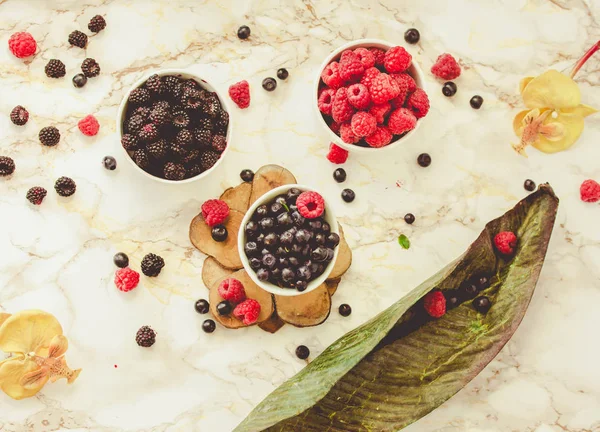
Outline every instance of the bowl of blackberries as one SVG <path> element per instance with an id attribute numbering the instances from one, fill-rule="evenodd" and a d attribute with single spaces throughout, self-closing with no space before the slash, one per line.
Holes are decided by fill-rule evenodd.
<path id="1" fill-rule="evenodd" d="M 265 290 L 273 294 L 285 296 L 293 296 L 308 293 L 324 283 L 331 272 L 337 257 L 340 239 L 338 225 L 331 207 L 327 206 L 323 197 L 308 186 L 296 185 L 285 185 L 267 192 L 252 205 L 244 216 L 238 236 L 238 246 L 243 266 L 254 282 Z"/>
<path id="2" fill-rule="evenodd" d="M 166 183 L 185 183 L 194 181 L 207 176 L 219 165 L 228 149 L 232 127 L 226 102 L 208 81 L 190 72 L 179 70 L 162 70 L 145 77 L 136 82 L 124 98 L 119 109 L 117 123 L 123 149 L 127 154 L 127 159 L 143 173 L 158 181 Z"/>

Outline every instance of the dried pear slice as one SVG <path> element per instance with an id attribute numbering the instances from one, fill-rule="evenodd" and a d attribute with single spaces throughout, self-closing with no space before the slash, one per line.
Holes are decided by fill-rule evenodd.
<path id="1" fill-rule="evenodd" d="M 336 261 L 332 270 L 329 276 L 330 279 L 340 278 L 349 268 L 352 262 L 352 252 L 347 243 L 345 239 L 344 233 L 341 224 L 339 224 L 339 229 L 340 241 L 338 255 Z"/>
<path id="2" fill-rule="evenodd" d="M 329 279 L 325 281 L 330 296 L 333 296 L 337 290 L 338 287 L 341 281 L 341 278 L 337 278 L 335 279 Z"/>
<path id="3" fill-rule="evenodd" d="M 258 318 L 257 323 L 263 322 L 269 319 L 273 313 L 274 309 L 272 296 L 254 283 L 245 270 L 242 269 L 228 276 L 239 280 L 244 286 L 247 298 L 253 299 L 259 302 L 261 306 L 261 311 Z M 232 314 L 227 316 L 220 316 L 216 309 L 217 305 L 223 300 L 218 291 L 218 287 L 221 281 L 226 278 L 221 278 L 212 285 L 209 296 L 210 308 L 212 314 L 216 320 L 225 327 L 233 329 L 248 327 Z"/>
<path id="4" fill-rule="evenodd" d="M 233 271 L 222 266 L 219 263 L 214 257 L 207 257 L 203 264 L 202 271 L 202 279 L 205 286 L 210 290 L 213 285 L 217 282 L 231 275 Z"/>
<path id="5" fill-rule="evenodd" d="M 270 333 L 274 333 L 276 332 L 285 325 L 285 322 L 278 316 L 276 312 L 274 312 L 269 319 L 263 322 L 258 324 L 261 329 Z"/>
<path id="6" fill-rule="evenodd" d="M 11 358 L 0 364 L 0 388 L 10 397 L 16 400 L 19 400 L 34 396 L 42 389 L 48 380 L 49 376 L 37 381 L 35 386 L 29 386 L 26 388 L 21 385 L 21 381 L 24 376 L 39 369 L 39 367 L 34 360 L 20 356 L 17 358 Z"/>
<path id="7" fill-rule="evenodd" d="M 39 310 L 26 310 L 15 314 L 8 318 L 0 328 L 0 349 L 6 352 L 26 354 L 34 352 L 38 355 L 45 357 L 48 355 L 48 349 L 52 340 L 55 336 L 63 334 L 62 327 L 56 318 L 50 314 Z"/>
<path id="8" fill-rule="evenodd" d="M 331 304 L 331 298 L 326 284 L 321 284 L 319 287 L 308 293 L 297 296 L 274 296 L 277 313 L 282 320 L 297 327 L 307 327 L 319 325 L 325 321 L 330 314 Z"/>
<path id="9" fill-rule="evenodd" d="M 267 165 L 260 168 L 255 174 L 252 186 L 252 191 L 250 196 L 249 205 L 251 205 L 259 198 L 267 192 L 280 186 L 288 184 L 296 184 L 297 180 L 291 172 L 281 166 L 275 165 Z"/>
<path id="10" fill-rule="evenodd" d="M 237 237 L 243 217 L 242 213 L 235 210 L 231 210 L 229 216 L 224 224 L 228 232 L 228 238 L 223 242 L 216 242 L 211 235 L 211 227 L 206 224 L 201 214 L 197 215 L 192 221 L 190 225 L 189 237 L 193 245 L 199 250 L 207 255 L 212 256 L 223 266 L 230 269 L 238 269 L 242 268 L 242 263 L 238 252 L 237 243 Z"/>
<path id="11" fill-rule="evenodd" d="M 220 198 L 223 201 L 227 203 L 232 210 L 236 210 L 244 214 L 245 214 L 249 207 L 249 202 L 252 189 L 252 184 L 244 182 L 235 187 L 231 187 L 224 191 Z"/>

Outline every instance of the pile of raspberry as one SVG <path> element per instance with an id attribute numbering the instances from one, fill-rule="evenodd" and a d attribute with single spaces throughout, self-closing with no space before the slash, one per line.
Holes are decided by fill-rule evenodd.
<path id="1" fill-rule="evenodd" d="M 345 143 L 368 147 L 378 148 L 383 147 L 398 139 L 416 127 L 417 121 L 428 113 L 430 105 L 427 95 L 423 89 L 418 88 L 415 81 L 408 71 L 412 63 L 412 57 L 403 47 L 397 46 L 385 51 L 376 47 L 350 49 L 343 51 L 339 59 L 328 64 L 322 72 L 318 98 L 318 107 L 331 130 L 338 134 Z"/>

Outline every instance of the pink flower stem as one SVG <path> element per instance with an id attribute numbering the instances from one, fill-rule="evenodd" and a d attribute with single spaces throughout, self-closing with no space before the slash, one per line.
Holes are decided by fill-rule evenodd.
<path id="1" fill-rule="evenodd" d="M 591 47 L 585 54 L 576 64 L 573 69 L 570 75 L 571 78 L 574 78 L 577 73 L 582 66 L 586 63 L 589 58 L 597 52 L 600 48 L 600 41 L 599 41 Z"/>

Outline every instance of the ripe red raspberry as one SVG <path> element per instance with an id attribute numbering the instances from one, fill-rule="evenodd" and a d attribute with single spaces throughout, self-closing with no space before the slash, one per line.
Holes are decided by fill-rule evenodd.
<path id="1" fill-rule="evenodd" d="M 396 73 L 403 72 L 409 68 L 412 62 L 412 56 L 404 48 L 400 46 L 395 47 L 391 48 L 385 53 L 384 62 L 384 66 L 386 70 L 390 73 Z"/>
<path id="2" fill-rule="evenodd" d="M 375 77 L 381 73 L 378 68 L 372 67 L 367 69 L 366 69 L 362 78 L 361 79 L 360 83 L 364 85 L 368 88 L 370 87 L 373 79 Z"/>
<path id="3" fill-rule="evenodd" d="M 259 302 L 253 299 L 247 299 L 235 307 L 233 314 L 238 318 L 242 320 L 245 325 L 250 325 L 255 324 L 260 314 L 261 306 Z"/>
<path id="4" fill-rule="evenodd" d="M 592 203 L 600 201 L 600 184 L 594 180 L 588 179 L 583 182 L 580 187 L 580 196 L 582 201 L 586 202 L 590 202 Z"/>
<path id="5" fill-rule="evenodd" d="M 78 123 L 78 128 L 84 135 L 89 136 L 95 136 L 98 132 L 100 127 L 99 123 L 96 118 L 92 115 L 88 115 L 82 119 Z"/>
<path id="6" fill-rule="evenodd" d="M 16 32 L 9 38 L 8 43 L 9 49 L 13 55 L 19 58 L 25 58 L 35 54 L 37 48 L 37 44 L 35 40 L 31 34 L 26 32 Z"/>
<path id="7" fill-rule="evenodd" d="M 339 75 L 342 80 L 343 81 L 348 83 L 360 81 L 365 69 L 358 56 L 351 52 L 352 56 L 347 56 L 346 60 L 340 58 L 339 69 Z"/>
<path id="8" fill-rule="evenodd" d="M 517 243 L 517 239 L 516 235 L 512 232 L 508 231 L 504 231 L 497 234 L 494 238 L 494 243 L 496 248 L 501 254 L 506 255 L 511 255 L 515 250 Z"/>
<path id="9" fill-rule="evenodd" d="M 416 90 L 417 86 L 415 81 L 410 75 L 406 73 L 400 74 L 391 74 L 391 76 L 397 83 L 400 90 L 398 95 L 396 98 L 392 99 L 391 103 L 394 108 L 399 108 L 403 107 L 406 102 L 407 96 Z"/>
<path id="10" fill-rule="evenodd" d="M 351 49 L 347 49 L 342 52 L 340 56 L 339 63 L 356 60 L 360 59 L 359 58 Z"/>
<path id="11" fill-rule="evenodd" d="M 406 103 L 407 107 L 411 109 L 414 113 L 417 118 L 421 118 L 426 116 L 429 111 L 430 106 L 428 97 L 424 90 L 419 88 L 409 96 Z"/>
<path id="12" fill-rule="evenodd" d="M 239 280 L 232 278 L 227 278 L 221 282 L 218 288 L 218 292 L 221 297 L 225 300 L 229 301 L 233 304 L 237 304 L 242 302 L 246 299 L 246 295 L 245 290 L 243 284 Z"/>
<path id="13" fill-rule="evenodd" d="M 383 147 L 387 145 L 391 142 L 393 136 L 389 130 L 386 126 L 378 126 L 375 132 L 369 136 L 364 139 L 371 147 L 378 148 Z"/>
<path id="14" fill-rule="evenodd" d="M 128 292 L 136 288 L 139 282 L 140 277 L 139 273 L 135 271 L 128 267 L 116 270 L 114 282 L 116 286 L 120 291 L 124 292 Z"/>
<path id="15" fill-rule="evenodd" d="M 339 123 L 343 123 L 350 120 L 355 110 L 349 103 L 347 95 L 346 88 L 342 87 L 337 89 L 333 100 L 332 107 L 332 116 L 334 121 Z"/>
<path id="16" fill-rule="evenodd" d="M 362 47 L 355 49 L 354 52 L 358 57 L 359 61 L 363 64 L 365 70 L 366 69 L 375 66 L 375 57 L 374 53 L 363 47 Z"/>
<path id="17" fill-rule="evenodd" d="M 340 136 L 343 142 L 350 144 L 355 144 L 361 139 L 355 135 L 353 131 L 350 123 L 344 123 L 340 125 Z"/>
<path id="18" fill-rule="evenodd" d="M 316 192 L 312 191 L 305 191 L 298 196 L 296 204 L 299 212 L 303 217 L 308 219 L 312 219 L 320 217 L 323 213 L 325 208 L 325 204 L 324 200 L 322 196 Z"/>
<path id="19" fill-rule="evenodd" d="M 327 65 L 321 74 L 321 78 L 326 85 L 334 89 L 337 89 L 343 85 L 343 81 L 340 76 L 339 69 L 339 64 L 336 62 L 332 62 Z"/>
<path id="20" fill-rule="evenodd" d="M 331 162 L 335 164 L 342 164 L 346 162 L 348 158 L 349 152 L 338 146 L 333 143 L 330 143 L 329 153 L 327 155 L 327 159 Z"/>
<path id="21" fill-rule="evenodd" d="M 385 55 L 385 51 L 379 48 L 373 47 L 368 49 L 374 55 L 375 61 L 375 66 L 383 66 L 384 62 Z"/>
<path id="22" fill-rule="evenodd" d="M 335 93 L 335 89 L 328 88 L 323 90 L 320 95 L 318 99 L 318 108 L 322 113 L 327 115 L 331 115 L 332 104 Z"/>
<path id="23" fill-rule="evenodd" d="M 399 108 L 392 112 L 389 116 L 387 125 L 391 133 L 396 135 L 400 135 L 405 133 L 415 128 L 417 121 L 415 116 L 412 111 L 406 108 Z"/>
<path id="24" fill-rule="evenodd" d="M 250 93 L 248 81 L 244 80 L 229 86 L 229 95 L 232 100 L 239 108 L 243 109 L 247 108 L 250 104 Z"/>
<path id="25" fill-rule="evenodd" d="M 331 124 L 329 126 L 332 131 L 337 134 L 339 134 L 340 128 L 340 124 L 335 122 L 331 122 Z"/>
<path id="26" fill-rule="evenodd" d="M 372 101 L 376 104 L 381 104 L 387 102 L 392 99 L 398 96 L 400 90 L 396 81 L 392 79 L 389 75 L 382 73 L 373 78 L 371 82 L 369 89 L 371 96 Z"/>
<path id="27" fill-rule="evenodd" d="M 371 101 L 371 97 L 369 92 L 366 86 L 362 84 L 358 83 L 354 84 L 347 88 L 347 94 L 348 100 L 352 106 L 359 110 L 363 110 L 367 108 Z"/>
<path id="28" fill-rule="evenodd" d="M 370 135 L 374 133 L 377 127 L 377 122 L 375 116 L 366 112 L 361 111 L 354 114 L 351 121 L 351 125 L 353 133 L 358 137 L 365 137 Z"/>
<path id="29" fill-rule="evenodd" d="M 391 109 L 391 104 L 388 102 L 386 102 L 382 104 L 376 104 L 371 107 L 368 112 L 374 116 L 375 117 L 378 124 L 383 124 L 385 120 L 385 116 L 389 113 Z"/>
<path id="30" fill-rule="evenodd" d="M 431 317 L 438 318 L 442 317 L 446 312 L 446 301 L 445 297 L 441 291 L 430 291 L 424 298 L 424 308 Z"/>
<path id="31" fill-rule="evenodd" d="M 212 199 L 207 201 L 202 205 L 201 209 L 203 217 L 206 223 L 210 226 L 220 225 L 225 221 L 229 214 L 229 206 L 223 201 L 215 199 Z"/>
<path id="32" fill-rule="evenodd" d="M 437 60 L 431 69 L 432 74 L 442 79 L 447 80 L 451 80 L 455 79 L 459 77 L 461 73 L 461 69 L 459 65 L 452 55 L 446 53 L 439 56 Z"/>

